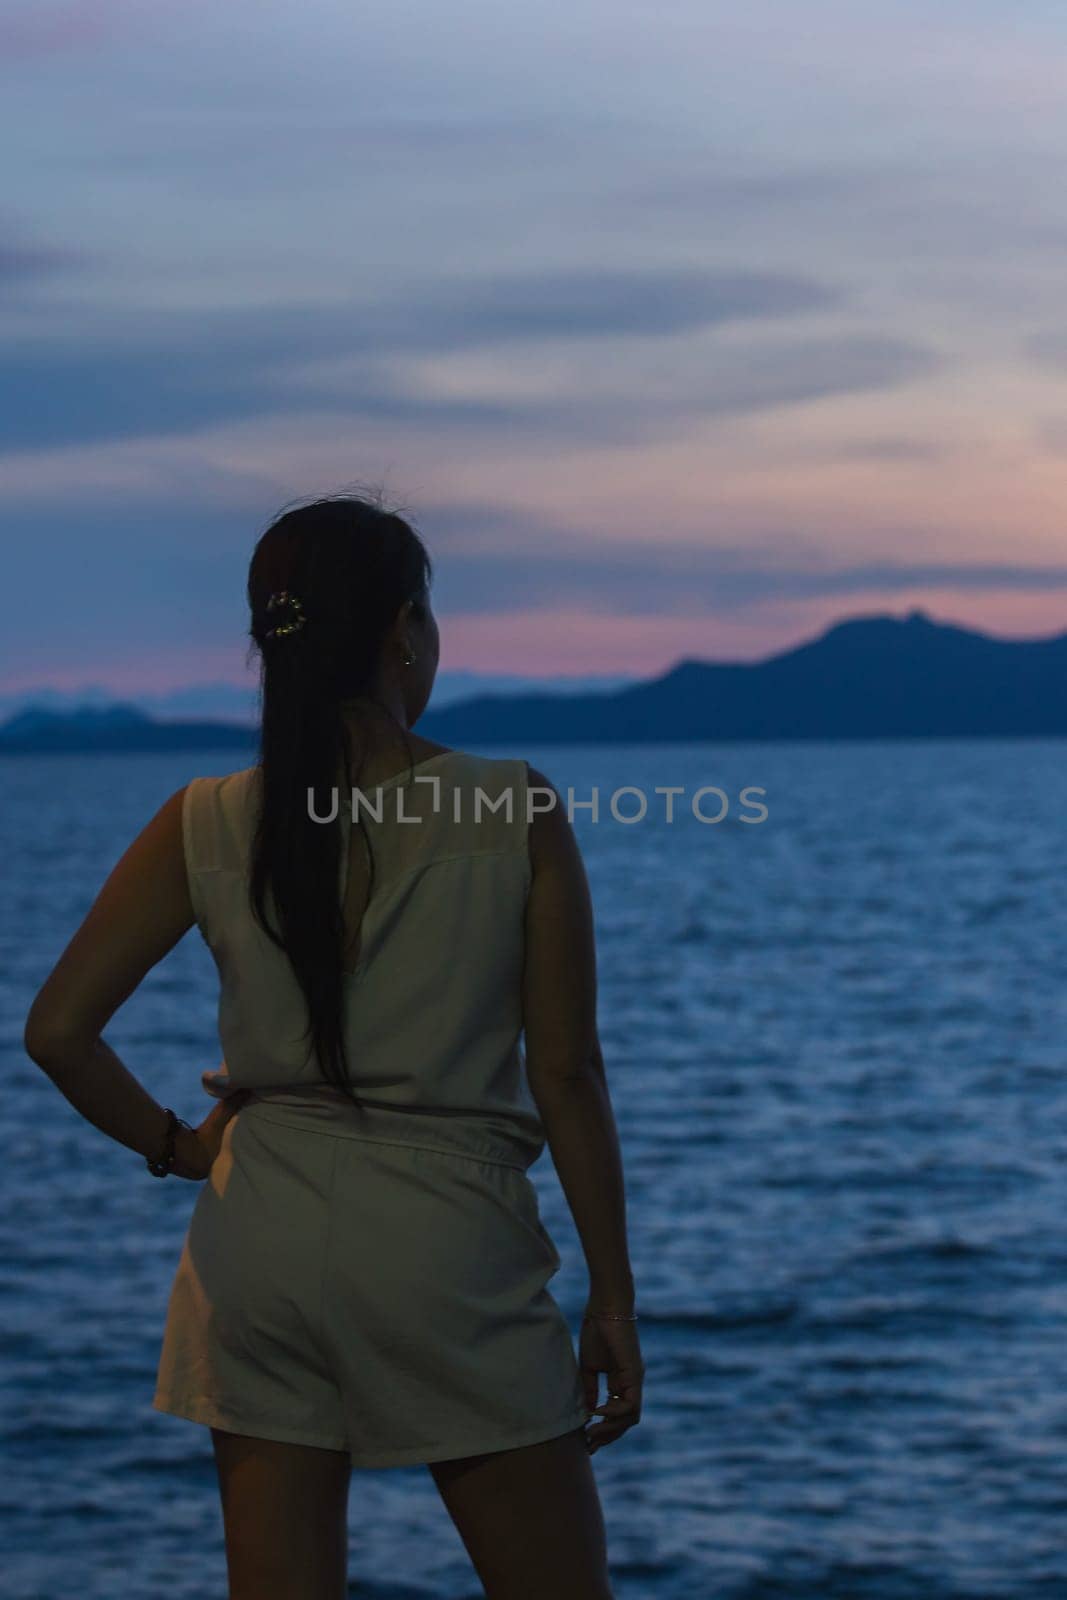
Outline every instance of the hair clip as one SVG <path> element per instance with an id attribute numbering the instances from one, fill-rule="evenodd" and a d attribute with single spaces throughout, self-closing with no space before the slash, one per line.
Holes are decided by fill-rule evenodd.
<path id="1" fill-rule="evenodd" d="M 266 632 L 265 638 L 282 637 L 298 631 L 306 623 L 306 617 L 302 603 L 297 595 L 291 591 L 281 590 L 270 593 L 265 609 L 272 611 L 282 606 L 289 606 L 295 614 L 291 621 L 278 624 Z"/>

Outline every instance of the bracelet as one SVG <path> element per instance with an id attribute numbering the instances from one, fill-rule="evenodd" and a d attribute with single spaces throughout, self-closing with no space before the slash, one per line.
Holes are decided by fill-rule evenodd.
<path id="1" fill-rule="evenodd" d="M 177 1116 L 171 1108 L 164 1108 L 167 1119 L 167 1125 L 163 1148 L 159 1157 L 154 1160 L 150 1157 L 146 1157 L 146 1166 L 153 1176 L 164 1177 L 170 1173 L 175 1155 L 174 1147 L 177 1129 L 180 1125 L 192 1132 L 189 1124 Z"/>
<path id="2" fill-rule="evenodd" d="M 590 1320 L 604 1320 L 637 1321 L 639 1316 L 636 1312 L 628 1314 L 621 1314 L 606 1312 L 587 1312 L 583 1315 L 583 1321 Z"/>

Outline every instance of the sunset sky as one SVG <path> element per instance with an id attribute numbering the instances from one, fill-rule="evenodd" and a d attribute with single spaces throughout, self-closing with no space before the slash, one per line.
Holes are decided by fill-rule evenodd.
<path id="1" fill-rule="evenodd" d="M 292 499 L 371 483 L 411 512 L 435 559 L 443 673 L 650 676 L 682 656 L 750 660 L 798 643 L 844 615 L 911 609 L 1017 638 L 1067 629 L 1067 94 L 1067 15 L 1061 5 L 853 0 L 546 4 L 233 0 L 150 5 L 33 3 L 0 18 L 6 180 L 0 226 L 5 601 L 0 686 L 5 697 L 93 683 L 127 697 L 204 683 L 246 684 L 243 584 L 252 543 L 273 515 Z"/>

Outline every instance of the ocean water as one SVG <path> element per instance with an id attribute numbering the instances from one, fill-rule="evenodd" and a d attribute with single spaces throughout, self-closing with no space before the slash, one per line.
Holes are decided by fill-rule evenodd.
<path id="1" fill-rule="evenodd" d="M 1067 918 L 1067 746 L 1059 741 L 849 743 L 517 750 L 580 800 L 600 790 L 601 820 L 576 813 L 597 915 L 600 1029 L 627 1171 L 629 1222 L 647 1374 L 642 1423 L 595 1458 L 618 1600 L 1030 1600 L 1067 1596 L 1067 1286 Z M 188 777 L 244 765 L 241 754 L 9 758 L 0 769 L 0 860 L 4 861 L 2 1166 L 0 1170 L 4 1594 L 10 1600 L 224 1597 L 221 1521 L 208 1430 L 150 1408 L 167 1295 L 197 1184 L 152 1180 L 138 1158 L 82 1120 L 20 1049 L 26 1007 L 118 855 L 159 804 Z M 424 1467 L 354 1472 L 349 1511 L 352 1590 L 373 1600 L 467 1600 L 481 1591 Z M 210 1109 L 198 1075 L 217 1064 L 215 967 L 194 929 L 117 1014 L 105 1036 L 150 1091 L 193 1121 Z M 551 1287 L 576 1328 L 585 1290 L 578 1243 L 547 1153 L 531 1172 L 564 1264 Z M 640 823 L 613 821 L 607 803 L 620 786 L 638 787 L 649 804 Z M 724 790 L 729 810 L 717 824 L 694 818 L 691 797 L 704 784 Z M 739 800 L 745 785 L 762 787 L 765 821 Z M 656 785 L 682 786 L 671 824 Z"/>

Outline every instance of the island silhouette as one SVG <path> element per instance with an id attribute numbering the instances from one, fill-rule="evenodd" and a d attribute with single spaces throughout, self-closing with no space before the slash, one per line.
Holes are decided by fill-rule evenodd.
<path id="1" fill-rule="evenodd" d="M 427 738 L 454 745 L 640 743 L 965 737 L 1056 737 L 1067 735 L 1067 632 L 1044 638 L 1007 639 L 932 618 L 916 608 L 902 618 L 886 614 L 850 617 L 834 623 L 814 639 L 751 663 L 683 658 L 659 677 L 609 691 L 481 693 L 422 715 L 417 730 Z M 0 725 L 0 753 L 254 749 L 257 729 L 236 721 L 162 721 L 130 705 L 60 712 L 28 706 Z"/>

